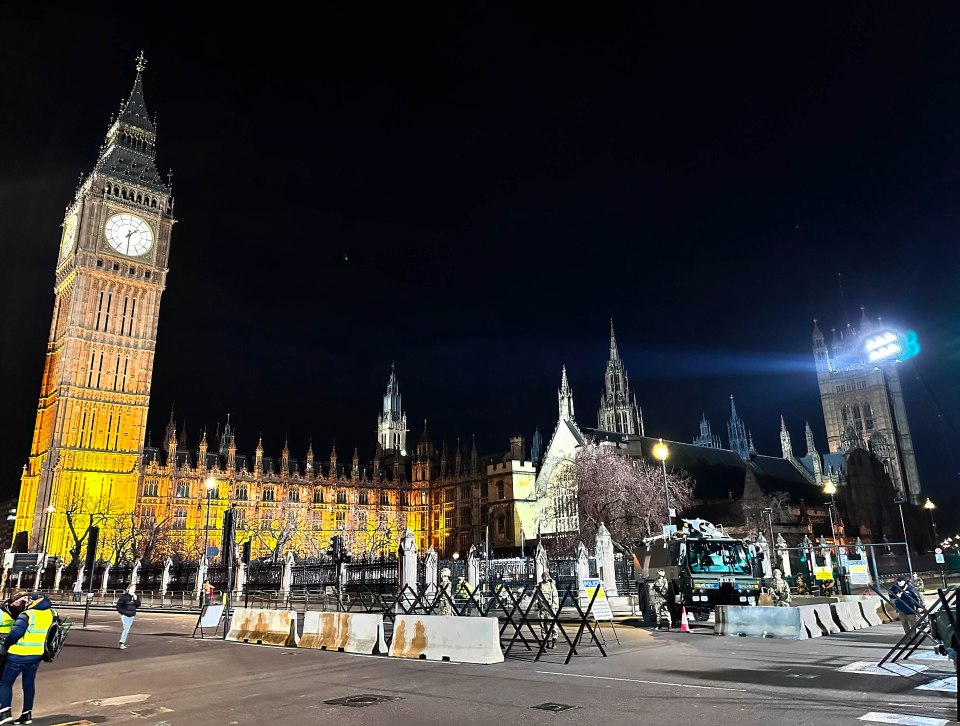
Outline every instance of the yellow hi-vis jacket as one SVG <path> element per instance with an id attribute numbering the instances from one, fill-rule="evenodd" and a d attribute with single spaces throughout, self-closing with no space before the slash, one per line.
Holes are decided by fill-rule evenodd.
<path id="1" fill-rule="evenodd" d="M 15 618 L 10 613 L 5 610 L 0 610 L 0 639 L 6 636 L 10 631 L 15 622 Z"/>
<path id="2" fill-rule="evenodd" d="M 28 626 L 23 636 L 14 644 L 8 648 L 8 653 L 23 656 L 42 656 L 44 652 L 44 645 L 47 633 L 53 622 L 53 611 L 49 609 L 45 610 L 28 609 L 22 614 L 28 616 Z"/>

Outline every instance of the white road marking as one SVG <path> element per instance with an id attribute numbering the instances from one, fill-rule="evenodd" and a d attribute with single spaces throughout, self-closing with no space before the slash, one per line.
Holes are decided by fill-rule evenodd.
<path id="1" fill-rule="evenodd" d="M 900 724 L 907 726 L 945 726 L 949 720 L 919 716 L 915 716 L 882 712 L 869 712 L 857 720 L 883 723 Z"/>
<path id="2" fill-rule="evenodd" d="M 938 679 L 916 687 L 915 690 L 930 690 L 957 693 L 957 680 L 956 676 Z"/>
<path id="3" fill-rule="evenodd" d="M 888 663 L 881 667 L 877 663 L 859 661 L 861 662 L 854 662 L 837 669 L 840 672 L 848 672 L 877 675 L 898 676 L 911 676 L 928 669 L 928 666 L 914 663 Z"/>
<path id="4" fill-rule="evenodd" d="M 536 671 L 537 673 L 544 674 L 570 677 L 585 678 L 627 682 L 685 688 L 717 690 L 743 692 L 747 692 L 747 689 L 732 688 L 726 687 L 706 686 L 691 684 L 686 684 L 624 678 L 566 673 L 556 672 Z"/>
<path id="5" fill-rule="evenodd" d="M 123 705 L 143 702 L 151 698 L 150 694 L 132 694 L 132 695 L 112 697 L 108 698 L 74 702 L 72 705 L 85 704 L 90 704 L 96 706 L 108 706 Z"/>

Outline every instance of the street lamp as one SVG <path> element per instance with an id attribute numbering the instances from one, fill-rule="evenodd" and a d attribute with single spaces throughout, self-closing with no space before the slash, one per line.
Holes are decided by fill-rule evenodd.
<path id="1" fill-rule="evenodd" d="M 454 574 L 455 582 L 459 582 L 459 566 L 458 561 L 460 556 L 458 550 L 452 553 L 452 558 L 454 562 Z"/>
<path id="2" fill-rule="evenodd" d="M 922 507 L 929 512 L 934 538 L 935 544 L 939 540 L 934 514 L 935 505 L 928 496 Z M 943 565 L 941 564 L 940 568 L 941 578 L 944 589 L 947 587 L 945 577 Z"/>
<path id="3" fill-rule="evenodd" d="M 664 482 L 665 499 L 667 510 L 667 525 L 672 525 L 672 519 L 670 509 L 670 500 L 667 479 L 667 475 L 665 463 L 669 455 L 669 448 L 663 442 L 661 437 L 653 448 L 653 455 L 661 462 L 663 474 Z"/>
<path id="4" fill-rule="evenodd" d="M 846 584 L 846 580 L 844 568 L 840 558 L 839 547 L 836 532 L 834 519 L 835 511 L 835 496 L 837 489 L 836 484 L 829 479 L 824 485 L 823 489 L 824 493 L 830 495 L 830 508 L 829 512 L 831 529 L 840 582 L 841 594 L 848 594 Z"/>
<path id="5" fill-rule="evenodd" d="M 203 561 L 207 563 L 209 541 L 208 537 L 210 514 L 210 506 L 213 491 L 217 485 L 215 478 L 211 475 L 206 481 L 207 498 L 206 515 L 203 546 Z"/>
<path id="6" fill-rule="evenodd" d="M 893 500 L 895 504 L 897 504 L 899 509 L 904 538 L 908 568 L 910 573 L 910 579 L 912 580 L 914 575 L 908 540 L 903 511 L 903 504 L 906 503 L 906 499 L 902 496 L 898 496 Z"/>

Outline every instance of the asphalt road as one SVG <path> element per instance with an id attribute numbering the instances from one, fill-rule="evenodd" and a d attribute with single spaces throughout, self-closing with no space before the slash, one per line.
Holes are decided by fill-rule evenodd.
<path id="1" fill-rule="evenodd" d="M 602 658 L 596 648 L 586 648 L 567 665 L 555 650 L 537 664 L 525 653 L 500 665 L 478 666 L 228 643 L 218 639 L 191 639 L 196 616 L 150 613 L 138 615 L 124 652 L 117 648 L 120 623 L 115 613 L 93 612 L 88 630 L 74 629 L 58 662 L 41 666 L 34 724 L 46 726 L 84 720 L 91 723 L 165 725 L 304 723 L 393 724 L 639 724 L 853 724 L 870 711 L 947 720 L 956 718 L 956 694 L 916 688 L 950 673 L 950 663 L 941 658 L 914 660 L 929 668 L 916 676 L 874 675 L 837 670 L 856 662 L 875 663 L 903 633 L 898 624 L 805 641 L 713 636 L 711 627 L 695 626 L 693 633 L 659 632 L 618 624 L 619 646 L 605 625 L 609 657 Z M 364 707 L 325 704 L 327 700 L 364 694 L 396 698 Z M 562 713 L 531 708 L 546 701 L 576 707 Z M 82 611 L 60 610 L 82 621 Z M 13 702 L 19 707 L 19 684 Z"/>

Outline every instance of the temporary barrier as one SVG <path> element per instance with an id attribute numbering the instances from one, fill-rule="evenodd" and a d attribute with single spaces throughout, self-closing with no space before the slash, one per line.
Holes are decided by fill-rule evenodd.
<path id="1" fill-rule="evenodd" d="M 833 611 L 830 604 L 816 604 L 812 606 L 817 616 L 818 621 L 826 633 L 831 634 L 836 634 L 842 632 L 834 617 Z"/>
<path id="2" fill-rule="evenodd" d="M 296 647 L 298 642 L 297 621 L 297 613 L 293 611 L 247 608 L 236 608 L 232 613 L 230 630 L 225 639 L 237 642 L 292 647 Z"/>
<path id="3" fill-rule="evenodd" d="M 878 612 L 881 600 L 879 597 L 865 596 L 859 602 L 862 616 L 869 626 L 873 626 L 880 625 L 884 622 L 879 615 Z"/>
<path id="4" fill-rule="evenodd" d="M 854 601 L 850 602 L 838 602 L 830 605 L 836 621 L 845 632 L 861 629 L 868 626 L 867 622 L 863 619 L 858 602 Z"/>
<path id="5" fill-rule="evenodd" d="M 714 635 L 727 635 L 727 629 L 725 617 L 725 607 L 716 607 L 714 614 Z"/>
<path id="6" fill-rule="evenodd" d="M 379 647 L 379 652 L 386 653 L 383 614 L 307 611 L 304 616 L 303 632 L 298 647 L 339 651 L 358 654 L 373 654 Z"/>
<path id="7" fill-rule="evenodd" d="M 498 619 L 485 617 L 460 617 L 417 615 L 396 615 L 389 655 L 395 657 L 486 664 L 503 662 L 504 658 L 500 643 Z"/>
<path id="8" fill-rule="evenodd" d="M 716 608 L 725 625 L 723 634 L 730 636 L 774 637 L 788 639 L 807 639 L 807 631 L 802 622 L 799 608 L 787 607 L 722 606 Z"/>
<path id="9" fill-rule="evenodd" d="M 826 631 L 819 623 L 817 619 L 816 613 L 812 605 L 805 605 L 797 608 L 800 614 L 802 624 L 806 630 L 808 637 L 812 638 L 821 637 Z"/>

